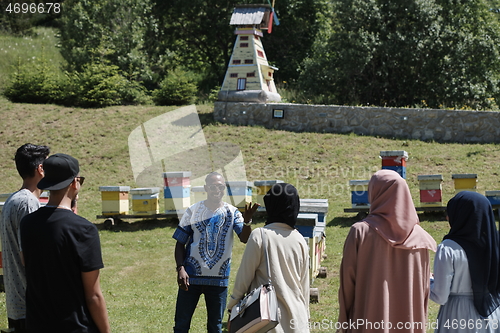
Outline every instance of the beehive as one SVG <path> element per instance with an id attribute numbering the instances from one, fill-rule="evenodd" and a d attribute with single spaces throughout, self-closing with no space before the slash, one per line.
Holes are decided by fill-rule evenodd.
<path id="1" fill-rule="evenodd" d="M 160 189 L 156 187 L 152 188 L 141 188 L 131 189 L 130 193 L 132 196 L 132 209 L 134 214 L 139 215 L 153 215 L 159 213 L 159 193 Z"/>
<path id="2" fill-rule="evenodd" d="M 49 192 L 45 191 L 43 192 L 42 192 L 39 199 L 41 206 L 45 206 L 48 202 L 49 198 Z"/>
<path id="3" fill-rule="evenodd" d="M 191 192 L 193 200 L 193 203 L 205 200 L 207 197 L 207 193 L 205 190 L 204 186 L 195 186 L 191 187 Z"/>
<path id="4" fill-rule="evenodd" d="M 473 191 L 475 192 L 477 188 L 477 174 L 452 174 L 452 179 L 454 180 L 455 194 L 465 190 L 468 191 Z"/>
<path id="5" fill-rule="evenodd" d="M 325 248 L 325 228 L 326 224 L 318 221 L 318 214 L 314 213 L 298 213 L 296 228 L 307 241 L 309 247 L 310 263 L 310 277 L 312 278 L 318 275 L 319 270 Z"/>
<path id="6" fill-rule="evenodd" d="M 167 172 L 163 173 L 164 185 L 166 187 L 186 186 L 190 186 L 191 185 L 190 178 L 192 173 L 188 171 L 179 171 L 177 172 Z"/>
<path id="7" fill-rule="evenodd" d="M 244 211 L 246 203 L 252 202 L 252 189 L 253 183 L 248 181 L 228 181 L 226 183 L 227 187 L 227 191 L 229 202 L 236 207 L 241 211 Z"/>
<path id="8" fill-rule="evenodd" d="M 265 208 L 264 197 L 274 184 L 280 183 L 284 183 L 283 182 L 282 180 L 258 180 L 253 182 L 256 189 L 256 202 L 260 204 L 260 210 L 266 209 Z"/>
<path id="9" fill-rule="evenodd" d="M 352 208 L 369 208 L 368 191 L 369 180 L 350 180 L 349 183 L 351 191 L 351 200 Z"/>
<path id="10" fill-rule="evenodd" d="M 500 192 L 499 190 L 495 190 L 491 191 L 485 191 L 485 195 L 486 197 L 490 202 L 492 206 L 499 206 L 500 204 Z"/>
<path id="11" fill-rule="evenodd" d="M 416 178 L 419 180 L 420 200 L 421 206 L 433 207 L 442 206 L 442 189 L 443 175 L 420 175 Z"/>
<path id="12" fill-rule="evenodd" d="M 174 213 L 182 213 L 191 205 L 191 180 L 190 182 L 191 172 L 187 171 L 178 171 L 174 172 L 167 172 L 163 173 L 164 183 L 164 205 L 165 213 L 169 214 Z"/>
<path id="13" fill-rule="evenodd" d="M 401 151 L 397 150 L 395 151 L 380 151 L 380 157 L 382 160 L 382 169 L 387 169 L 395 171 L 400 174 L 402 178 L 406 179 L 406 163 L 408 159 L 408 153 L 405 151 Z"/>
<path id="14" fill-rule="evenodd" d="M 328 210 L 328 199 L 300 199 L 300 213 L 313 213 L 318 215 L 318 224 L 326 223 L 326 218 Z"/>
<path id="15" fill-rule="evenodd" d="M 102 214 L 104 215 L 129 214 L 129 198 L 130 186 L 100 186 L 99 189 L 101 193 L 102 205 Z"/>

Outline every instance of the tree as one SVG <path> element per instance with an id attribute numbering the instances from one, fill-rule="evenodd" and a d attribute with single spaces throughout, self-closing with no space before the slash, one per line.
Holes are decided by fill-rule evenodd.
<path id="1" fill-rule="evenodd" d="M 435 48 L 435 54 L 438 55 L 435 67 L 441 74 L 435 85 L 442 87 L 441 94 L 436 102 L 451 106 L 459 106 L 466 105 L 479 108 L 488 107 L 493 98 L 499 99 L 500 57 L 500 32 L 497 18 L 486 2 L 478 0 L 457 0 L 453 1 L 435 0 L 442 8 L 440 13 L 443 20 L 440 41 Z"/>
<path id="2" fill-rule="evenodd" d="M 162 64 L 154 42 L 157 37 L 157 23 L 152 14 L 152 6 L 149 0 L 66 0 L 61 21 L 61 53 L 68 63 L 70 70 L 82 71 L 83 67 L 89 63 L 101 61 L 108 62 L 116 66 L 131 79 L 151 83 L 158 79 L 158 72 L 161 72 Z"/>
<path id="3" fill-rule="evenodd" d="M 323 26 L 325 21 L 324 16 L 327 10 L 327 2 L 323 0 L 277 0 L 275 4 L 275 9 L 279 17 L 280 25 L 274 27 L 271 34 L 265 36 L 262 40 L 268 60 L 280 69 L 276 74 L 277 80 L 292 82 L 297 80 L 299 76 L 301 62 L 311 53 L 311 48 L 316 36 Z"/>
<path id="4" fill-rule="evenodd" d="M 386 0 L 338 0 L 333 3 L 334 16 L 330 26 L 331 34 L 321 34 L 314 44 L 314 55 L 305 61 L 301 79 L 301 85 L 312 93 L 326 95 L 329 102 L 344 104 L 362 104 L 396 106 L 411 106 L 422 104 L 434 107 L 455 106 L 488 107 L 492 98 L 498 98 L 498 82 L 500 67 L 498 52 L 499 42 L 498 21 L 482 0 L 437 0 L 433 1 L 417 0 L 392 1 Z"/>
<path id="5" fill-rule="evenodd" d="M 162 54 L 171 54 L 173 62 L 170 63 L 170 69 L 181 66 L 189 70 L 202 75 L 208 86 L 213 86 L 221 83 L 231 54 L 231 46 L 234 41 L 233 28 L 228 24 L 235 4 L 241 2 L 233 0 L 214 0 L 210 1 L 198 0 L 187 1 L 183 0 L 154 0 L 154 12 L 159 22 L 160 37 L 158 41 L 158 46 Z"/>

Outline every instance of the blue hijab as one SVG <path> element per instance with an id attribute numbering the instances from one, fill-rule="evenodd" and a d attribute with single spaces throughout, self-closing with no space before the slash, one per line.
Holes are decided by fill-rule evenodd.
<path id="1" fill-rule="evenodd" d="M 484 317 L 488 316 L 500 306 L 500 247 L 499 234 L 496 225 L 494 214 L 490 203 L 485 196 L 475 192 L 461 191 L 447 203 L 447 212 L 451 229 L 444 239 L 451 239 L 460 245 L 466 251 L 472 283 L 474 298 L 474 305 L 479 314 Z"/>
<path id="2" fill-rule="evenodd" d="M 266 224 L 269 224 L 275 222 L 282 222 L 294 227 L 297 221 L 297 217 L 299 213 L 300 203 L 299 196 L 297 190 L 293 185 L 286 183 L 278 183 L 273 185 L 264 197 L 264 202 L 268 217 Z"/>

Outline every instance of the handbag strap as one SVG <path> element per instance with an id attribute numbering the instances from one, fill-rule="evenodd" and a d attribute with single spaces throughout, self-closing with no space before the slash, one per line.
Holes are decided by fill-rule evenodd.
<path id="1" fill-rule="evenodd" d="M 262 230 L 265 228 L 261 227 L 260 230 L 261 231 L 262 243 L 264 250 L 265 257 L 266 261 L 266 265 L 268 278 L 268 283 L 271 284 L 271 276 L 270 271 L 269 258 L 268 256 L 266 240 L 267 240 L 266 233 Z"/>

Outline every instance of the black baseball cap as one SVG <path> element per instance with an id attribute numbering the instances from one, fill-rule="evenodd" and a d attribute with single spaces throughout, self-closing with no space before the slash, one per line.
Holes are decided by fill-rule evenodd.
<path id="1" fill-rule="evenodd" d="M 73 180 L 79 175 L 79 163 L 75 158 L 66 154 L 59 153 L 50 156 L 42 162 L 45 175 L 37 185 L 38 188 L 44 190 L 59 190 L 65 188 L 70 185 Z"/>

